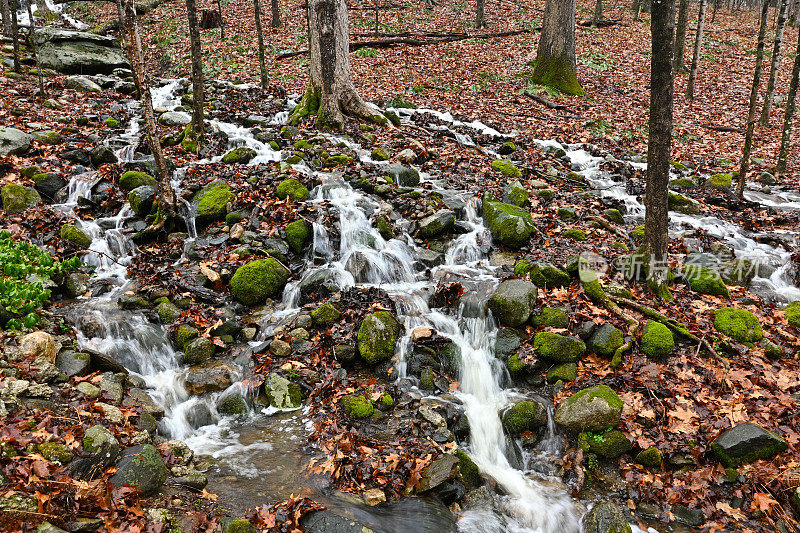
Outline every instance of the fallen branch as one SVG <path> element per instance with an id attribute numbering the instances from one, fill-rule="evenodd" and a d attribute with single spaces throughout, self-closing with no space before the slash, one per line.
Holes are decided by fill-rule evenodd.
<path id="1" fill-rule="evenodd" d="M 628 238 L 627 232 L 626 234 L 625 231 L 614 225 L 609 221 L 601 217 L 595 216 L 589 216 L 585 219 L 598 223 L 605 229 L 617 235 L 626 239 Z"/>
<path id="2" fill-rule="evenodd" d="M 740 128 L 710 124 L 702 124 L 701 126 L 704 128 L 716 131 L 723 132 L 745 133 L 745 130 Z"/>
<path id="3" fill-rule="evenodd" d="M 528 33 L 538 29 L 532 29 L 514 30 L 502 32 L 475 34 L 460 33 L 444 34 L 440 36 L 428 37 L 422 34 L 404 36 L 353 42 L 349 43 L 349 50 L 352 52 L 365 47 L 380 48 L 384 48 L 396 45 L 422 46 L 441 43 L 454 42 L 471 38 L 482 39 L 505 37 Z M 307 54 L 309 49 L 285 52 L 278 55 L 275 59 L 280 60 Z"/>
<path id="4" fill-rule="evenodd" d="M 621 23 L 622 19 L 606 19 L 599 21 L 595 24 L 590 20 L 583 21 L 576 23 L 580 26 L 585 27 L 589 27 L 594 26 L 599 28 L 602 27 L 609 27 Z"/>
<path id="5" fill-rule="evenodd" d="M 524 91 L 523 94 L 528 97 L 550 109 L 559 110 L 567 109 L 565 105 L 555 103 L 542 97 L 528 91 Z"/>

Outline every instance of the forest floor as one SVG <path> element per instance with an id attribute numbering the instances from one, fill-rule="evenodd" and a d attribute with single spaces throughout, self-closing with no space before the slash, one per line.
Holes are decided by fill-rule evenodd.
<path id="1" fill-rule="evenodd" d="M 589 354 L 577 363 L 577 378 L 559 387 L 544 384 L 547 369 L 536 361 L 532 325 L 525 330 L 519 358 L 527 365 L 517 382 L 538 387 L 556 404 L 582 388 L 599 384 L 611 385 L 625 402 L 620 428 L 634 447 L 620 458 L 591 465 L 574 441 L 567 448 L 562 467 L 579 497 L 591 499 L 593 491 L 611 495 L 644 525 L 688 523 L 704 531 L 799 531 L 793 501 L 800 480 L 797 450 L 800 445 L 798 331 L 775 305 L 740 287 L 730 287 L 730 298 L 697 294 L 685 285 L 675 285 L 673 302 L 655 302 L 643 286 L 625 282 L 635 300 L 687 325 L 692 333 L 719 348 L 712 357 L 684 338 L 667 361 L 653 361 L 639 351 L 637 331 L 620 367 L 612 368 L 608 359 Z M 544 179 L 555 197 L 531 195 L 530 209 L 541 234 L 512 258 L 561 264 L 573 253 L 594 251 L 610 264 L 636 243 L 632 227 L 596 224 L 609 202 L 585 194 L 585 185 L 566 179 L 570 168 L 560 159 L 537 148 L 534 139 L 555 138 L 563 142 L 590 142 L 599 146 L 598 154 L 618 156 L 645 152 L 649 34 L 646 22 L 634 22 L 626 9 L 609 7 L 605 15 L 621 22 L 598 30 L 578 26 L 579 75 L 588 97 L 542 95 L 567 107 L 562 111 L 549 110 L 520 94 L 536 47 L 536 33 L 425 46 L 379 49 L 377 57 L 352 56 L 355 83 L 366 97 L 384 102 L 399 98 L 466 119 L 479 119 L 503 132 L 518 132 L 514 157 L 532 194 Z M 356 328 L 367 311 L 391 306 L 380 290 L 343 294 L 343 316 L 330 327 L 312 329 L 304 352 L 280 357 L 266 349 L 253 355 L 257 382 L 271 372 L 282 372 L 303 383 L 315 430 L 309 437 L 317 454 L 315 471 L 331 478 L 337 488 L 358 494 L 376 487 L 392 500 L 417 487 L 424 469 L 453 446 L 432 443 L 430 424 L 416 412 L 420 405 L 397 391 L 392 380 L 359 366 L 343 378 L 331 347 L 355 342 Z M 99 385 L 109 376 L 95 372 L 61 381 L 49 377 L 55 398 L 48 403 L 29 402 L 3 415 L 0 495 L 22 494 L 36 498 L 37 509 L 6 523 L 22 529 L 46 519 L 67 527 L 79 518 L 99 517 L 108 531 L 165 530 L 171 527 L 212 530 L 220 523 L 225 507 L 206 491 L 195 493 L 170 483 L 162 495 L 144 499 L 126 490 L 74 479 L 67 467 L 44 457 L 37 446 L 48 441 L 62 443 L 82 458 L 81 434 L 94 423 L 106 424 L 124 447 L 138 442 L 142 429 L 138 407 L 122 403 L 120 421 L 109 421 L 105 405 L 115 401 L 110 392 L 91 399 L 77 387 L 85 381 Z M 720 12 L 710 28 L 694 104 L 677 97 L 675 159 L 693 163 L 688 175 L 731 169 L 723 159 L 737 160 L 743 135 L 704 129 L 707 124 L 743 127 L 755 42 L 752 15 Z M 182 243 L 162 240 L 144 245 L 129 270 L 142 298 L 167 291 L 171 300 L 190 294 L 193 300 L 167 330 L 190 324 L 205 335 L 225 316 L 229 292 L 225 275 L 195 294 L 185 286 L 189 275 L 232 272 L 246 261 L 236 238 L 224 239 L 232 229 L 219 220 L 200 231 L 206 243 L 189 265 L 173 265 Z M 0 119 L 3 125 L 25 129 L 30 125 L 62 132 L 71 149 L 89 149 L 121 132 L 96 118 L 115 117 L 123 127 L 130 118 L 118 103 L 125 97 L 110 90 L 89 97 L 64 87 L 64 76 L 47 77 L 48 89 L 65 107 L 59 111 L 44 109 L 33 96 L 35 77 L 11 78 L 0 76 Z M 491 168 L 493 157 L 425 128 L 375 129 L 373 139 L 351 122 L 345 132 L 368 148 L 384 147 L 393 155 L 411 147 L 422 170 L 446 178 L 450 187 L 499 195 L 509 179 Z M 310 204 L 276 199 L 273 185 L 288 174 L 312 188 L 312 179 L 273 163 L 256 167 L 216 163 L 187 174 L 184 185 L 189 194 L 220 178 L 237 193 L 230 210 L 249 214 L 243 222 L 263 236 L 280 236 L 286 223 L 315 214 Z M 250 2 L 237 0 L 227 5 L 225 41 L 212 29 L 203 33 L 210 77 L 255 82 L 257 73 Z M 146 16 L 143 30 L 152 70 L 166 77 L 186 76 L 187 52 L 183 3 L 172 1 Z M 714 459 L 709 443 L 724 430 L 746 420 L 781 433 L 790 450 L 774 458 L 742 466 L 735 477 Z M 711 214 L 757 231 L 797 233 L 798 217 L 749 203 L 738 204 L 724 191 L 702 188 L 684 191 Z M 380 13 L 383 34 L 407 31 L 470 31 L 471 10 L 462 3 L 415 4 Z M 79 252 L 57 231 L 66 218 L 46 204 L 16 215 L 2 214 L 1 226 L 66 258 Z M 783 346 L 784 358 L 768 358 L 764 350 L 725 339 L 713 326 L 713 310 L 730 304 L 758 315 L 766 337 Z M 398 399 L 390 416 L 404 423 L 393 440 L 380 440 L 371 424 L 348 418 L 339 404 L 342 395 L 356 391 L 378 400 L 388 391 Z M 570 330 L 588 320 L 612 323 L 625 332 L 624 320 L 593 300 L 576 280 L 562 289 L 539 289 L 540 302 L 570 309 Z M 33 184 L 19 170 L 34 165 L 66 179 L 76 166 L 60 157 L 65 147 L 36 142 L 31 153 L 2 159 L 1 183 Z M 240 123 L 249 115 L 275 113 L 267 97 L 281 92 L 241 91 L 215 86 L 216 117 Z M 492 30 L 537 28 L 542 5 L 487 3 L 487 10 Z M 314 504 L 304 499 L 251 511 L 247 517 L 261 529 L 290 530 Z M 110 185 L 99 203 L 83 206 L 77 213 L 87 219 L 115 213 L 127 200 L 118 186 L 122 167 L 111 163 L 98 168 Z M 305 47 L 302 9 L 283 10 L 284 27 L 269 32 L 274 51 Z M 3 332 L 4 374 L 37 383 L 45 380 L 27 358 L 17 359 L 17 335 Z M 754 155 L 764 161 L 753 170 L 768 170 L 774 161 L 783 109 L 776 105 L 771 128 L 758 129 Z M 303 58 L 270 63 L 273 83 L 300 94 L 306 81 Z M 429 189 L 416 201 L 391 192 L 389 200 L 406 219 L 417 221 L 442 206 Z M 68 298 L 48 307 L 50 330 L 64 346 L 72 346 Z M 157 446 L 173 474 L 201 466 L 178 456 L 178 445 L 160 442 Z M 369 6 L 351 9 L 353 32 L 372 39 Z M 663 465 L 647 470 L 632 458 L 654 444 L 664 456 Z M 92 4 L 88 14 L 80 3 L 70 7 L 88 23 L 114 15 L 113 9 Z M 176 146 L 166 152 L 179 166 L 197 159 Z M 164 507 L 184 521 L 158 522 L 149 511 Z M 215 338 L 219 358 L 230 357 L 238 346 Z M 692 247 L 682 239 L 671 242 L 672 256 L 683 257 Z M 374 175 L 356 159 L 336 170 Z M 226 144 L 214 137 L 206 156 L 222 155 Z M 302 127 L 290 141 L 312 140 L 316 132 Z M 699 231 L 686 236 L 710 245 L 719 240 Z M 799 162 L 793 158 L 785 183 L 796 183 Z M 470 133 L 479 145 L 497 148 L 497 140 Z M 777 94 L 786 94 L 788 72 L 785 60 Z M 95 118 L 71 132 L 64 127 L 87 115 Z M 577 242 L 564 232 L 583 229 L 588 239 Z M 293 343 L 292 332 L 280 331 L 271 339 Z M 576 219 L 557 216 L 559 208 L 576 209 Z M 643 175 L 634 171 L 626 178 L 640 188 Z M 788 49 L 796 45 L 796 32 L 788 31 Z M 579 18 L 590 18 L 589 5 L 580 8 Z M 680 75 L 675 92 L 680 95 L 686 76 Z M 513 260 L 505 265 L 504 276 L 512 277 Z M 180 128 L 161 127 L 160 133 L 179 133 Z M 645 317 L 626 309 L 644 325 Z"/>

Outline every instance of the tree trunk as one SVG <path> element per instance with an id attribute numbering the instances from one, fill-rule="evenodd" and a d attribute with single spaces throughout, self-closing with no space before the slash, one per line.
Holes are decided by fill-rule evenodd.
<path id="1" fill-rule="evenodd" d="M 776 167 L 776 175 L 783 176 L 786 172 L 787 163 L 792 124 L 799 81 L 800 81 L 800 31 L 798 31 L 798 42 L 796 54 L 794 61 L 792 74 L 789 91 L 787 98 L 782 134 L 781 146 Z"/>
<path id="2" fill-rule="evenodd" d="M 300 103 L 293 112 L 289 122 L 296 125 L 305 117 L 316 113 L 316 126 L 323 130 L 342 128 L 345 113 L 382 124 L 386 124 L 387 120 L 383 115 L 366 104 L 358 94 L 352 82 L 350 70 L 348 16 L 345 0 L 309 0 L 307 12 L 308 18 L 309 38 L 310 74 L 309 85 Z"/>
<path id="3" fill-rule="evenodd" d="M 254 0 L 255 21 L 257 34 L 258 46 L 258 56 L 259 60 L 261 85 L 263 89 L 268 89 L 268 78 L 265 60 L 264 41 L 261 19 L 261 13 L 260 0 Z"/>
<path id="4" fill-rule="evenodd" d="M 279 7 L 278 0 L 271 0 L 271 8 L 272 14 L 271 27 L 280 27 L 281 24 Z"/>
<path id="5" fill-rule="evenodd" d="M 165 159 L 161 150 L 153 108 L 149 82 L 145 74 L 142 47 L 138 29 L 134 0 L 120 0 L 120 14 L 124 17 L 120 24 L 126 38 L 124 39 L 132 69 L 135 84 L 140 95 L 144 113 L 146 137 L 154 159 L 158 180 L 156 192 L 156 201 L 158 205 L 158 214 L 150 229 L 157 230 L 164 226 L 168 219 L 176 217 L 176 198 L 170 182 L 170 177 Z"/>
<path id="6" fill-rule="evenodd" d="M 689 0 L 680 0 L 675 37 L 674 66 L 674 71 L 676 75 L 684 70 L 684 50 L 688 25 L 689 9 Z"/>
<path id="7" fill-rule="evenodd" d="M 698 19 L 695 42 L 694 47 L 693 58 L 685 95 L 688 100 L 692 100 L 694 97 L 694 89 L 699 65 L 703 39 L 703 31 L 706 6 L 706 0 L 700 0 Z"/>
<path id="8" fill-rule="evenodd" d="M 766 127 L 769 123 L 770 113 L 777 81 L 778 71 L 780 67 L 783 39 L 785 30 L 789 0 L 782 0 L 779 10 L 776 27 L 776 31 L 769 77 L 767 89 L 760 119 L 760 124 Z"/>
<path id="9" fill-rule="evenodd" d="M 649 286 L 658 295 L 665 298 L 671 297 L 667 287 L 668 217 L 668 193 L 671 147 L 674 81 L 673 64 L 674 5 L 673 0 L 653 0 L 651 11 L 651 67 L 649 128 L 645 200 L 646 211 L 645 220 L 645 237 L 644 241 L 645 253 L 649 256 L 650 272 Z"/>
<path id="10" fill-rule="evenodd" d="M 576 73 L 575 42 L 575 0 L 546 0 L 545 9 L 535 65 L 531 81 L 538 84 L 554 88 L 563 93 L 574 95 L 581 95 L 585 93 L 578 81 Z"/>
<path id="11" fill-rule="evenodd" d="M 602 0 L 596 0 L 595 8 L 592 23 L 593 26 L 597 26 L 603 18 L 603 5 Z"/>
<path id="12" fill-rule="evenodd" d="M 198 154 L 202 147 L 204 135 L 204 92 L 203 69 L 201 42 L 201 38 L 198 24 L 196 0 L 186 0 L 187 16 L 189 29 L 192 72 L 193 104 L 192 125 L 192 140 L 196 141 L 196 151 Z"/>
<path id="13" fill-rule="evenodd" d="M 761 75 L 765 43 L 765 38 L 769 5 L 770 0 L 764 0 L 761 15 L 756 56 L 756 63 L 752 88 L 750 96 L 746 133 L 740 170 L 736 191 L 738 197 L 743 198 L 744 189 L 746 181 L 746 177 L 749 167 L 751 149 L 756 117 L 755 119 L 758 97 L 758 93 Z"/>
<path id="14" fill-rule="evenodd" d="M 225 27 L 222 8 L 221 5 L 221 0 L 217 0 L 217 5 L 220 16 L 220 37 L 223 41 L 225 38 Z"/>
<path id="15" fill-rule="evenodd" d="M 712 15 L 712 23 L 715 23 L 716 16 L 720 0 L 714 0 L 714 3 Z"/>
<path id="16" fill-rule="evenodd" d="M 485 0 L 477 0 L 476 5 L 476 11 L 475 28 L 482 28 L 486 27 L 485 14 Z"/>
<path id="17" fill-rule="evenodd" d="M 13 42 L 13 63 L 14 65 L 13 70 L 18 73 L 21 72 L 19 42 L 19 28 L 17 14 L 18 5 L 18 0 L 9 0 L 9 6 L 11 13 L 12 36 Z"/>
<path id="18" fill-rule="evenodd" d="M 632 5 L 632 10 L 634 13 L 634 21 L 639 21 L 641 9 L 641 0 L 634 0 L 633 4 Z"/>
<path id="19" fill-rule="evenodd" d="M 46 97 L 44 89 L 42 70 L 38 63 L 38 57 L 36 43 L 34 36 L 36 28 L 35 22 L 30 1 L 27 6 L 27 9 L 29 21 L 29 40 L 37 69 L 38 79 L 39 96 L 42 100 Z"/>
<path id="20" fill-rule="evenodd" d="M 0 14 L 2 17 L 2 33 L 7 36 L 11 35 L 12 31 L 11 20 L 11 15 L 8 0 L 0 0 Z"/>

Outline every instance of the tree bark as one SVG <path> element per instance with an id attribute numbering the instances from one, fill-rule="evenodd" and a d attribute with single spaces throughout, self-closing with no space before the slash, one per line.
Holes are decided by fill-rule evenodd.
<path id="1" fill-rule="evenodd" d="M 189 29 L 192 70 L 193 103 L 192 126 L 193 139 L 196 143 L 196 148 L 197 154 L 201 150 L 204 138 L 204 90 L 202 48 L 201 38 L 198 24 L 196 0 L 186 0 L 187 16 Z"/>
<path id="2" fill-rule="evenodd" d="M 746 180 L 746 176 L 749 169 L 750 156 L 752 145 L 752 139 L 755 125 L 758 96 L 764 52 L 767 21 L 770 0 L 764 0 L 761 15 L 756 56 L 756 64 L 750 98 L 745 140 L 739 176 L 736 191 L 738 197 L 743 198 L 744 191 Z"/>
<path id="3" fill-rule="evenodd" d="M 689 0 L 680 0 L 678 14 L 675 37 L 674 66 L 674 71 L 676 75 L 684 70 L 684 50 L 688 25 L 689 9 Z"/>
<path id="4" fill-rule="evenodd" d="M 792 74 L 789 91 L 787 98 L 786 107 L 784 116 L 781 146 L 776 167 L 776 175 L 783 176 L 786 172 L 787 163 L 792 124 L 798 87 L 800 80 L 800 31 L 798 31 L 798 42 L 796 54 L 794 61 Z"/>
<path id="5" fill-rule="evenodd" d="M 603 18 L 603 5 L 602 0 L 596 0 L 594 14 L 593 13 L 592 25 L 597 26 Z"/>
<path id="6" fill-rule="evenodd" d="M 176 217 L 176 198 L 170 182 L 170 177 L 165 159 L 161 150 L 153 108 L 149 81 L 145 75 L 142 47 L 138 29 L 134 0 L 120 0 L 119 9 L 123 19 L 120 24 L 126 37 L 124 41 L 131 65 L 135 84 L 140 95 L 144 113 L 146 137 L 152 153 L 158 175 L 158 180 L 156 192 L 156 201 L 158 205 L 158 213 L 155 220 L 150 229 L 154 230 L 161 229 L 168 219 Z"/>
<path id="7" fill-rule="evenodd" d="M 271 26 L 275 28 L 281 26 L 280 13 L 278 2 L 278 0 L 271 0 L 271 9 L 272 15 Z"/>
<path id="8" fill-rule="evenodd" d="M 768 126 L 777 81 L 778 71 L 780 67 L 783 39 L 785 30 L 789 0 L 782 0 L 780 6 L 776 26 L 776 30 L 770 71 L 767 89 L 759 123 L 763 126 Z"/>
<path id="9" fill-rule="evenodd" d="M 685 95 L 688 100 L 692 100 L 694 97 L 694 91 L 699 65 L 703 39 L 703 31 L 706 7 L 706 0 L 700 0 L 698 19 L 695 41 L 694 45 L 693 58 L 688 81 Z"/>
<path id="10" fill-rule="evenodd" d="M 653 0 L 651 10 L 651 56 L 650 105 L 645 208 L 646 206 L 644 248 L 650 262 L 650 274 L 649 285 L 656 294 L 665 298 L 671 297 L 667 288 L 668 216 L 668 193 L 671 147 L 674 84 L 673 63 L 674 7 L 673 0 Z"/>
<path id="11" fill-rule="evenodd" d="M 632 6 L 632 10 L 634 13 L 634 21 L 639 21 L 641 9 L 641 0 L 634 0 Z"/>
<path id="12" fill-rule="evenodd" d="M 30 1 L 27 6 L 27 9 L 29 21 L 29 41 L 37 69 L 39 94 L 39 98 L 42 99 L 46 98 L 43 82 L 43 77 L 42 70 L 38 63 L 38 58 L 36 42 L 34 36 L 36 28 L 35 22 Z"/>
<path id="13" fill-rule="evenodd" d="M 18 0 L 9 0 L 9 7 L 10 9 L 13 45 L 13 63 L 14 65 L 13 70 L 18 73 L 21 72 L 19 42 L 19 28 L 17 14 L 18 4 Z"/>
<path id="14" fill-rule="evenodd" d="M 476 5 L 476 11 L 475 28 L 486 28 L 485 11 L 485 0 L 477 0 Z"/>
<path id="15" fill-rule="evenodd" d="M 306 116 L 316 114 L 316 126 L 321 130 L 340 129 L 344 121 L 344 113 L 382 124 L 387 124 L 387 119 L 380 113 L 366 104 L 356 91 L 351 78 L 349 55 L 349 22 L 345 0 L 309 0 L 307 10 L 309 34 L 310 76 L 309 85 L 300 103 L 293 112 L 290 118 L 291 124 L 297 124 Z"/>
<path id="16" fill-rule="evenodd" d="M 220 37 L 223 41 L 225 38 L 225 26 L 222 8 L 221 4 L 221 0 L 217 0 L 217 5 L 220 16 Z"/>
<path id="17" fill-rule="evenodd" d="M 257 34 L 258 46 L 258 56 L 260 68 L 260 79 L 262 88 L 267 90 L 268 84 L 268 78 L 265 60 L 264 41 L 261 19 L 261 13 L 260 0 L 254 0 L 255 21 Z"/>
<path id="18" fill-rule="evenodd" d="M 575 44 L 575 0 L 546 0 L 545 9 L 535 65 L 531 81 L 538 84 L 554 88 L 563 93 L 582 96 L 585 92 L 578 81 L 576 71 Z"/>
<path id="19" fill-rule="evenodd" d="M 0 0 L 0 14 L 2 18 L 2 31 L 3 35 L 9 36 L 12 32 L 11 21 L 11 17 L 8 0 Z"/>

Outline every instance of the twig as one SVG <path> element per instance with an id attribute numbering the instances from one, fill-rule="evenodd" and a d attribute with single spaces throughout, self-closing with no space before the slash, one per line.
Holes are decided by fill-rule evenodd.
<path id="1" fill-rule="evenodd" d="M 701 127 L 712 130 L 717 131 L 724 132 L 745 133 L 744 129 L 734 127 L 717 125 L 713 124 L 702 124 Z"/>
<path id="2" fill-rule="evenodd" d="M 523 91 L 523 95 L 528 97 L 550 109 L 559 110 L 564 110 L 568 108 L 564 105 L 555 103 L 529 91 Z"/>
<path id="3" fill-rule="evenodd" d="M 629 237 L 625 232 L 618 227 L 614 225 L 609 221 L 601 217 L 596 216 L 592 215 L 585 218 L 590 221 L 596 222 L 600 225 L 607 230 L 612 232 L 621 237 L 625 238 Z"/>

